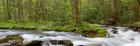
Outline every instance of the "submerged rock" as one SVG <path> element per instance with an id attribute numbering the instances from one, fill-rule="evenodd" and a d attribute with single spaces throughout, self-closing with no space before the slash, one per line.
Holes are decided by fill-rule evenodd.
<path id="1" fill-rule="evenodd" d="M 73 46 L 73 43 L 69 40 L 56 40 L 44 41 L 39 40 L 35 40 L 29 43 L 24 45 L 25 46 L 40 46 L 44 45 L 45 46 L 58 45 L 71 46 Z"/>

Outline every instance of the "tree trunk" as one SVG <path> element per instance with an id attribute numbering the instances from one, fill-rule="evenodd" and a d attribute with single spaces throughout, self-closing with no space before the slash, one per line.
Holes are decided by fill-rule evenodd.
<path id="1" fill-rule="evenodd" d="M 5 7 L 6 9 L 5 4 L 6 6 L 5 0 L 2 0 L 3 4 L 3 12 L 4 10 L 3 15 L 4 19 L 3 19 L 5 22 L 6 18 L 6 12 Z"/>
<path id="2" fill-rule="evenodd" d="M 140 0 L 137 0 L 139 5 L 138 4 L 138 9 L 139 13 L 138 11 L 138 17 L 140 17 Z M 140 21 L 140 18 L 138 18 L 138 21 Z"/>
<path id="3" fill-rule="evenodd" d="M 44 20 L 45 21 L 46 20 L 45 15 L 45 6 L 44 8 L 45 4 L 44 6 L 44 0 L 40 0 L 40 12 L 41 18 L 39 18 L 43 21 Z"/>
<path id="4" fill-rule="evenodd" d="M 32 11 L 33 9 L 32 5 L 33 7 L 32 0 L 29 0 L 29 7 L 28 5 L 29 9 L 29 19 L 32 20 L 33 19 L 32 16 Z"/>
<path id="5" fill-rule="evenodd" d="M 76 26 L 80 23 L 81 23 L 81 20 L 79 12 L 79 7 L 78 0 L 72 0 L 72 12 Z"/>
<path id="6" fill-rule="evenodd" d="M 38 17 L 37 17 L 39 13 L 38 12 L 38 0 L 36 3 L 36 7 L 35 10 L 36 8 L 34 19 L 36 21 L 40 18 Z"/>
<path id="7" fill-rule="evenodd" d="M 11 3 L 10 5 L 11 1 L 10 3 L 11 0 L 6 0 L 6 17 L 5 15 L 6 19 L 7 20 L 11 19 L 11 9 L 10 7 Z"/>
<path id="8" fill-rule="evenodd" d="M 22 0 L 18 0 L 18 20 L 21 20 L 23 16 L 23 1 Z"/>
<path id="9" fill-rule="evenodd" d="M 75 29 L 73 30 L 77 31 L 75 32 L 80 34 L 81 32 L 79 30 L 79 28 L 78 28 L 81 22 L 80 14 L 79 11 L 79 7 L 78 0 L 72 0 L 72 14 L 74 18 L 74 23 Z"/>
<path id="10" fill-rule="evenodd" d="M 112 0 L 111 5 L 112 14 L 111 12 L 112 16 L 111 23 L 113 25 L 115 25 L 117 24 L 116 20 L 117 22 L 117 0 Z"/>

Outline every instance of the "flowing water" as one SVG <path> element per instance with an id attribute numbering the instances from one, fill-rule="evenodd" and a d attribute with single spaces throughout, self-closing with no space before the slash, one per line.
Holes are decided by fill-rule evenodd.
<path id="1" fill-rule="evenodd" d="M 70 32 L 64 32 L 48 31 L 27 31 L 21 30 L 23 31 L 15 30 L 0 30 L 0 36 L 1 40 L 3 38 L 5 38 L 5 36 L 12 35 L 17 35 L 17 34 L 21 36 L 24 40 L 23 43 L 25 44 L 30 42 L 34 40 L 38 40 L 43 41 L 42 46 L 66 46 L 64 45 L 58 45 L 60 44 L 54 45 L 50 42 L 48 41 L 53 40 L 68 40 L 73 41 L 71 42 L 75 45 L 73 46 L 140 46 L 139 43 L 140 43 L 140 39 L 138 38 L 140 38 L 140 34 L 138 32 L 134 32 L 132 29 L 124 27 L 116 27 L 116 29 L 113 29 L 113 27 L 108 27 L 106 28 L 105 28 L 108 32 L 106 37 L 104 38 L 96 37 L 98 38 L 90 38 L 86 37 Z M 114 31 L 116 32 L 113 32 Z"/>

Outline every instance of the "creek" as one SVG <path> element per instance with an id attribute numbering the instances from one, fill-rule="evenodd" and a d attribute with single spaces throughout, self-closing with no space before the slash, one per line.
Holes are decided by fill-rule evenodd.
<path id="1" fill-rule="evenodd" d="M 140 46 L 139 44 L 140 42 L 140 38 L 139 40 L 140 36 L 140 33 L 138 32 L 136 32 L 132 29 L 125 27 L 114 27 L 116 28 L 115 31 L 117 32 L 113 32 L 114 28 L 113 30 L 113 27 L 105 27 L 105 29 L 106 29 L 108 33 L 107 33 L 106 37 L 102 38 L 103 37 L 99 37 L 93 38 L 85 37 L 81 35 L 75 33 L 69 32 L 65 32 L 49 31 L 35 31 L 19 30 L 2 30 L 1 28 L 0 33 L 0 39 L 4 39 L 6 36 L 13 35 L 18 35 L 24 39 L 22 43 L 25 44 L 27 44 L 33 41 L 42 41 L 41 44 L 41 46 Z M 64 45 L 67 44 L 67 42 L 65 43 L 61 41 L 67 41 L 72 43 L 74 45 Z M 5 43 L 1 44 L 0 45 L 1 46 L 5 46 Z"/>

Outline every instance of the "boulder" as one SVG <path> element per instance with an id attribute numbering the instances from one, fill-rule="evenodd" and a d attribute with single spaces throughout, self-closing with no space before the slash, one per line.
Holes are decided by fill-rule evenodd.
<path id="1" fill-rule="evenodd" d="M 23 38 L 18 35 L 12 35 L 8 36 L 4 37 L 6 38 L 0 39 L 0 46 L 22 46 L 22 44 Z"/>
<path id="2" fill-rule="evenodd" d="M 43 41 L 36 40 L 34 41 L 33 41 L 29 43 L 24 45 L 25 46 L 42 46 Z"/>
<path id="3" fill-rule="evenodd" d="M 51 40 L 50 43 L 54 45 L 62 45 L 69 46 L 73 46 L 73 43 L 69 40 Z"/>
<path id="4" fill-rule="evenodd" d="M 35 40 L 23 46 L 42 46 L 43 43 L 45 46 L 50 46 L 50 44 L 53 45 L 62 45 L 69 46 L 73 46 L 73 43 L 69 40 L 56 40 L 44 41 L 39 40 Z"/>

